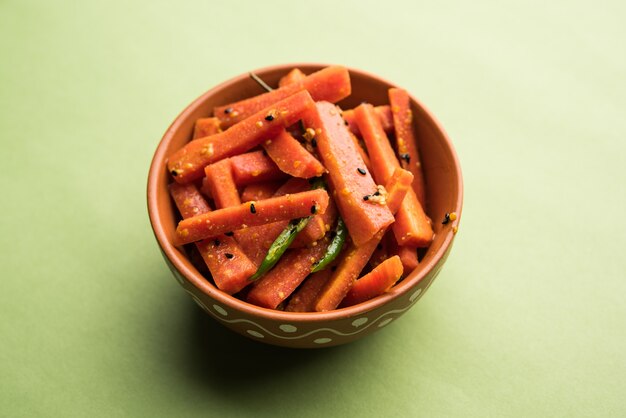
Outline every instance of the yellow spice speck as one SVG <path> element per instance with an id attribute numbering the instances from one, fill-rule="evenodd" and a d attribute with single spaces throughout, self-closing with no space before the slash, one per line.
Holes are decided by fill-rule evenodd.
<path id="1" fill-rule="evenodd" d="M 185 228 L 186 229 L 181 230 L 180 235 L 183 237 L 185 237 L 189 235 L 189 230 Z"/>
<path id="2" fill-rule="evenodd" d="M 202 148 L 201 153 L 205 155 L 212 156 L 214 153 L 213 143 L 211 143 L 206 146 Z"/>
<path id="3" fill-rule="evenodd" d="M 458 232 L 458 228 L 456 225 L 452 227 L 452 231 L 454 235 L 455 234 Z"/>
<path id="4" fill-rule="evenodd" d="M 261 128 L 263 126 L 263 122 L 261 121 L 257 121 L 256 124 L 257 127 Z"/>
<path id="5" fill-rule="evenodd" d="M 449 218 L 451 221 L 455 221 L 457 219 L 457 215 L 456 212 L 452 212 L 449 214 Z"/>
<path id="6" fill-rule="evenodd" d="M 307 128 L 304 133 L 303 136 L 303 138 L 307 141 L 311 141 L 315 136 L 315 130 L 311 128 Z"/>

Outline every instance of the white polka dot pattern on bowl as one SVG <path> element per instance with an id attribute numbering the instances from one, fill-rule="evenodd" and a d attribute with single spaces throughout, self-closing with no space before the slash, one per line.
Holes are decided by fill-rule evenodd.
<path id="1" fill-rule="evenodd" d="M 216 304 L 213 304 L 213 309 L 221 315 L 225 317 L 228 316 L 228 312 L 223 308 L 220 306 Z"/>
<path id="2" fill-rule="evenodd" d="M 418 298 L 422 291 L 422 289 L 421 288 L 416 290 L 409 298 L 410 302 L 413 302 Z"/>
<path id="3" fill-rule="evenodd" d="M 251 335 L 258 338 L 264 338 L 264 335 L 259 332 L 258 332 L 254 330 L 247 330 L 246 332 L 250 335 Z"/>
<path id="4" fill-rule="evenodd" d="M 388 318 L 382 321 L 378 324 L 378 327 L 381 328 L 385 326 L 390 323 L 393 319 L 394 318 Z"/>
<path id="5" fill-rule="evenodd" d="M 419 300 L 441 269 L 440 267 L 433 270 L 431 275 L 420 284 L 420 288 L 415 289 L 407 295 L 402 296 L 405 305 L 398 309 L 394 309 L 381 313 L 375 314 L 371 312 L 365 315 L 349 319 L 341 326 L 339 320 L 334 327 L 324 327 L 312 329 L 306 328 L 305 324 L 281 323 L 264 326 L 254 320 L 238 317 L 238 312 L 228 311 L 223 305 L 209 302 L 205 304 L 199 295 L 194 295 L 188 288 L 183 287 L 192 297 L 196 303 L 214 318 L 221 322 L 229 324 L 241 324 L 240 332 L 257 339 L 298 340 L 304 340 L 309 346 L 341 343 L 342 338 L 365 332 L 371 328 L 378 329 L 385 327 Z M 172 270 L 177 280 L 182 281 L 183 279 L 179 272 Z M 337 337 L 319 336 L 320 333 L 337 335 Z"/>
<path id="6" fill-rule="evenodd" d="M 283 324 L 278 327 L 281 329 L 281 330 L 287 333 L 292 333 L 297 331 L 297 327 L 294 326 L 290 324 Z"/>
<path id="7" fill-rule="evenodd" d="M 358 318 L 353 321 L 352 322 L 352 326 L 357 327 L 357 328 L 363 325 L 368 322 L 368 318 L 366 317 L 360 317 L 362 318 Z"/>

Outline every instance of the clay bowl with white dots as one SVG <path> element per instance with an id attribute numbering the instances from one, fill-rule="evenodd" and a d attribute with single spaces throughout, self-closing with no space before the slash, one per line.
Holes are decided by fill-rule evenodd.
<path id="1" fill-rule="evenodd" d="M 179 284 L 206 313 L 231 330 L 259 342 L 295 348 L 316 348 L 344 344 L 366 336 L 387 326 L 409 310 L 424 294 L 441 270 L 451 250 L 461 216 L 463 190 L 461 170 L 453 145 L 440 124 L 429 110 L 412 95 L 411 103 L 427 194 L 426 211 L 432 220 L 435 237 L 429 248 L 424 251 L 418 267 L 386 293 L 373 299 L 351 307 L 325 312 L 295 313 L 258 307 L 221 291 L 194 266 L 184 249 L 173 245 L 174 230 L 180 218 L 168 191 L 168 185 L 172 180 L 166 168 L 167 158 L 191 139 L 195 121 L 199 118 L 209 117 L 214 106 L 226 104 L 262 93 L 261 87 L 246 73 L 218 85 L 205 93 L 184 109 L 167 130 L 157 147 L 149 172 L 147 195 L 150 221 L 157 241 L 166 262 Z M 344 109 L 352 108 L 364 101 L 377 105 L 388 104 L 388 88 L 397 86 L 374 75 L 357 69 L 349 69 L 352 86 L 352 95 L 338 104 Z M 279 79 L 296 66 L 307 74 L 328 66 L 323 64 L 295 63 L 258 69 L 253 71 L 270 86 L 276 86 Z M 442 224 L 446 213 L 456 212 L 455 221 Z"/>

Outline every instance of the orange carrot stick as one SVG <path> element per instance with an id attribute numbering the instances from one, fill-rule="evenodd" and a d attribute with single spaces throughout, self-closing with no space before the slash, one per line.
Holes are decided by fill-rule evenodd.
<path id="1" fill-rule="evenodd" d="M 369 157 L 364 149 L 361 144 L 358 138 L 351 132 L 350 131 L 350 135 L 355 145 L 356 149 L 363 160 L 367 171 L 371 172 L 371 165 Z"/>
<path id="2" fill-rule="evenodd" d="M 384 131 L 388 134 L 394 132 L 394 122 L 391 109 L 389 105 L 383 105 L 377 106 L 374 109 L 380 121 Z M 347 123 L 350 130 L 354 135 L 361 136 L 360 130 L 355 120 L 354 109 L 345 110 L 342 114 L 343 118 Z"/>
<path id="3" fill-rule="evenodd" d="M 262 225 L 282 220 L 288 220 L 310 216 L 313 207 L 320 213 L 324 212 L 328 205 L 329 197 L 325 190 L 317 189 L 300 193 L 273 198 L 256 202 L 247 202 L 237 206 L 225 208 L 199 215 L 183 220 L 178 224 L 176 232 L 177 244 L 184 244 L 216 236 L 248 226 Z"/>
<path id="4" fill-rule="evenodd" d="M 340 303 L 353 285 L 354 282 L 368 262 L 381 239 L 383 235 L 383 231 L 379 231 L 375 237 L 358 247 L 356 247 L 352 242 L 344 252 L 339 261 L 337 268 L 318 295 L 318 298 L 314 306 L 315 311 L 321 312 L 335 309 Z"/>
<path id="5" fill-rule="evenodd" d="M 218 209 L 240 205 L 241 201 L 233 178 L 230 159 L 225 159 L 205 167 L 206 181 L 206 186 L 210 192 Z"/>
<path id="6" fill-rule="evenodd" d="M 294 293 L 284 311 L 295 312 L 314 312 L 314 306 L 317 296 L 332 274 L 332 268 L 328 268 L 312 274 L 311 274 Z"/>
<path id="7" fill-rule="evenodd" d="M 422 207 L 425 207 L 425 191 L 424 180 L 417 143 L 417 139 L 413 127 L 413 115 L 410 106 L 410 101 L 409 96 L 406 90 L 395 88 L 391 88 L 388 93 L 390 102 L 398 154 L 399 154 L 401 166 L 413 173 L 414 177 L 413 189 Z"/>
<path id="8" fill-rule="evenodd" d="M 362 104 L 355 109 L 355 119 L 363 136 L 370 158 L 374 175 L 377 181 L 385 183 L 393 173 L 400 165 L 374 111 L 373 107 L 369 104 Z M 429 219 L 425 213 L 414 192 L 410 190 L 403 201 L 396 216 L 396 221 L 392 227 L 399 245 L 428 246 L 432 240 L 433 232 Z"/>
<path id="9" fill-rule="evenodd" d="M 326 311 L 335 309 L 345 296 L 358 276 L 371 258 L 373 254 L 384 235 L 386 228 L 380 231 L 370 240 L 358 247 L 351 243 L 345 251 L 338 263 L 338 267 L 332 276 L 326 283 L 323 289 L 319 292 L 315 307 L 315 311 Z M 406 178 L 413 177 L 410 173 L 400 168 L 396 168 L 385 188 L 390 191 L 387 197 L 387 206 L 391 213 L 395 214 L 399 207 L 405 195 L 411 190 L 409 185 L 406 182 Z"/>
<path id="10" fill-rule="evenodd" d="M 304 248 L 295 250 L 291 250 L 282 257 L 276 266 L 254 284 L 247 296 L 247 301 L 258 306 L 274 309 L 294 291 L 311 272 L 311 266 L 323 256 L 327 247 L 327 242 L 320 242 L 319 245 L 308 248 Z"/>
<path id="11" fill-rule="evenodd" d="M 368 300 L 387 292 L 397 281 L 403 275 L 403 266 L 398 256 L 394 256 L 384 261 L 370 272 L 356 281 L 342 302 L 341 307 L 351 306 Z"/>
<path id="12" fill-rule="evenodd" d="M 221 132 L 219 119 L 214 117 L 208 118 L 203 118 L 196 120 L 194 128 L 193 139 L 196 139 L 212 135 Z"/>
<path id="13" fill-rule="evenodd" d="M 222 235 L 212 239 L 203 240 L 195 244 L 209 270 L 217 287 L 223 291 L 230 294 L 238 292 L 249 283 L 248 279 L 258 268 L 247 257 L 232 237 Z M 170 192 L 183 218 L 188 218 L 198 214 L 210 212 L 210 208 L 197 189 L 194 184 L 184 185 L 173 183 L 170 187 Z M 226 254 L 233 255 L 227 258 Z"/>
<path id="14" fill-rule="evenodd" d="M 321 176 L 325 170 L 324 166 L 310 153 L 292 136 L 287 131 L 283 129 L 274 139 L 268 140 L 263 145 L 269 156 L 279 168 L 282 171 L 292 176 L 302 178 L 308 178 Z"/>
<path id="15" fill-rule="evenodd" d="M 280 186 L 280 184 L 276 182 L 265 182 L 263 183 L 259 183 L 247 185 L 243 190 L 241 197 L 242 202 L 254 201 L 267 199 L 273 196 L 276 191 Z"/>
<path id="16" fill-rule="evenodd" d="M 268 224 L 244 228 L 238 231 L 237 240 L 250 259 L 258 266 L 265 257 L 269 248 L 281 232 L 287 227 L 289 222 L 285 220 Z M 305 179 L 292 178 L 274 192 L 274 197 L 278 197 L 310 190 L 310 185 Z"/>
<path id="17" fill-rule="evenodd" d="M 288 74 L 284 76 L 280 79 L 278 84 L 279 88 L 291 84 L 302 82 L 307 76 L 298 68 L 293 68 Z"/>
<path id="18" fill-rule="evenodd" d="M 389 257 L 389 251 L 386 238 L 388 234 L 386 233 L 384 238 L 380 240 L 369 261 L 369 264 L 373 269 Z"/>
<path id="19" fill-rule="evenodd" d="M 219 160 L 245 152 L 279 133 L 281 129 L 289 126 L 298 121 L 306 110 L 314 108 L 314 102 L 308 92 L 302 91 L 273 104 L 257 112 L 225 131 L 214 135 L 192 141 L 169 157 L 168 169 L 178 183 L 188 183 L 201 177 L 205 166 Z"/>
<path id="20" fill-rule="evenodd" d="M 391 212 L 395 214 L 399 209 L 408 191 L 411 187 L 413 179 L 412 173 L 399 167 L 397 167 L 387 182 L 386 192 L 387 191 L 386 203 Z"/>
<path id="21" fill-rule="evenodd" d="M 417 267 L 419 263 L 417 255 L 417 247 L 405 246 L 399 246 L 397 249 L 397 255 L 399 256 L 405 271 L 407 274 L 412 271 Z"/>
<path id="22" fill-rule="evenodd" d="M 379 231 L 393 222 L 393 218 L 387 206 L 365 201 L 364 197 L 373 193 L 378 189 L 359 154 L 353 141 L 337 109 L 333 104 L 326 102 L 317 102 L 317 112 L 312 111 L 304 115 L 303 120 L 306 126 L 315 129 L 319 153 L 325 166 L 329 172 L 328 177 L 335 194 L 335 200 L 342 218 L 346 225 L 352 239 L 357 246 L 362 244 L 369 240 Z"/>
<path id="23" fill-rule="evenodd" d="M 307 224 L 303 230 L 297 235 L 290 248 L 298 248 L 308 246 L 322 238 L 331 228 L 335 223 L 337 216 L 337 209 L 332 199 L 331 199 L 325 212 L 322 214 L 315 215 Z"/>
<path id="24" fill-rule="evenodd" d="M 299 82 L 295 82 L 266 93 L 262 94 L 237 102 L 214 108 L 214 115 L 220 119 L 222 128 L 226 128 L 263 109 L 268 107 L 281 100 L 302 90 L 307 90 L 315 101 L 326 100 L 334 103 L 350 95 L 351 91 L 349 72 L 345 67 L 337 66 L 331 66 L 311 74 Z"/>
<path id="25" fill-rule="evenodd" d="M 200 214 L 206 213 L 212 210 L 206 201 L 198 191 L 195 185 L 191 184 L 187 185 L 179 185 L 175 183 L 169 185 L 170 193 L 183 219 L 190 218 Z"/>
<path id="26" fill-rule="evenodd" d="M 283 179 L 287 177 L 270 158 L 261 151 L 256 151 L 238 155 L 231 158 L 233 175 L 235 183 L 240 186 L 254 183 L 277 180 Z"/>

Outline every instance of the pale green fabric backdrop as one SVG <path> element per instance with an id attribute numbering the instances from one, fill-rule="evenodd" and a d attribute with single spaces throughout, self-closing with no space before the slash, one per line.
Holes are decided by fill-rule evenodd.
<path id="1" fill-rule="evenodd" d="M 626 274 L 625 170 L 626 98 L 626 8 L 623 2 L 416 2 L 313 1 L 80 2 L 0 0 L 0 416 L 171 416 L 434 417 L 537 416 L 598 417 L 626 415 Z M 190 101 L 215 84 L 240 73 L 271 64 L 298 61 L 339 63 L 371 71 L 409 89 L 437 115 L 455 142 L 465 176 L 465 206 L 459 235 L 448 263 L 428 293 L 409 313 L 377 334 L 351 345 L 315 351 L 292 351 L 262 345 L 230 333 L 207 317 L 177 285 L 161 258 L 150 229 L 145 206 L 145 183 L 151 155 L 168 124 Z"/>

